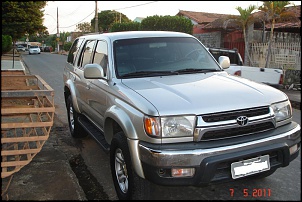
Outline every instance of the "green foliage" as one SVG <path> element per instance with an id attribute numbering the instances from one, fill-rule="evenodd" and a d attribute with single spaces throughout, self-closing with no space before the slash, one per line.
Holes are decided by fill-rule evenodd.
<path id="1" fill-rule="evenodd" d="M 240 23 L 243 29 L 245 29 L 248 25 L 253 23 L 254 19 L 253 18 L 252 12 L 258 8 L 254 5 L 250 5 L 247 9 L 244 9 L 240 7 L 236 7 L 236 9 L 240 14 L 237 18 L 236 20 Z"/>
<path id="2" fill-rule="evenodd" d="M 3 1 L 2 4 L 2 33 L 6 35 L 10 35 L 13 41 L 17 40 L 25 35 L 25 33 L 31 34 L 42 33 L 47 29 L 43 24 L 43 18 L 44 14 L 42 9 L 46 6 L 47 1 Z"/>
<path id="3" fill-rule="evenodd" d="M 131 21 L 128 17 L 121 13 L 115 11 L 107 10 L 99 13 L 98 14 L 98 26 L 99 32 L 107 32 L 110 30 L 114 23 L 121 22 L 131 22 Z M 94 17 L 91 21 L 91 24 L 92 32 L 95 32 L 95 19 Z"/>
<path id="4" fill-rule="evenodd" d="M 72 43 L 73 42 L 66 42 L 63 47 L 64 51 L 69 51 L 71 47 Z"/>
<path id="5" fill-rule="evenodd" d="M 178 16 L 159 16 L 155 15 L 155 16 L 148 17 L 142 20 L 141 25 L 141 30 L 160 31 L 172 31 L 181 32 L 185 33 L 192 34 L 193 30 L 193 26 L 192 21 L 184 17 Z"/>
<path id="6" fill-rule="evenodd" d="M 80 23 L 76 25 L 76 30 L 80 30 L 78 31 L 82 32 L 86 33 L 91 32 L 92 28 L 90 23 L 88 22 L 82 22 L 84 23 Z"/>
<path id="7" fill-rule="evenodd" d="M 12 48 L 12 37 L 8 35 L 2 35 L 2 54 L 9 52 Z"/>
<path id="8" fill-rule="evenodd" d="M 125 23 L 114 23 L 112 26 L 110 31 L 112 32 L 127 31 L 136 31 L 140 30 L 140 23 L 138 22 L 129 22 Z"/>

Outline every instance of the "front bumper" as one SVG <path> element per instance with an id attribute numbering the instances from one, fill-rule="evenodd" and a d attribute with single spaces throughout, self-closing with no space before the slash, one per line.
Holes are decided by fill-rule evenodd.
<path id="1" fill-rule="evenodd" d="M 139 142 L 139 152 L 143 171 L 145 178 L 157 184 L 166 185 L 202 185 L 224 180 L 231 180 L 231 163 L 268 154 L 270 158 L 271 171 L 281 167 L 286 167 L 294 159 L 298 156 L 300 148 L 301 137 L 300 132 L 300 125 L 293 122 L 272 131 L 263 133 L 264 138 L 258 138 L 250 141 L 246 141 L 247 137 L 237 140 L 237 144 L 226 144 L 225 142 L 219 146 L 214 146 L 213 142 L 198 142 L 156 145 L 143 142 Z M 175 178 L 171 176 L 171 168 L 195 168 L 195 174 L 191 177 Z M 289 148 L 297 144 L 298 148 L 296 152 L 290 154 Z"/>

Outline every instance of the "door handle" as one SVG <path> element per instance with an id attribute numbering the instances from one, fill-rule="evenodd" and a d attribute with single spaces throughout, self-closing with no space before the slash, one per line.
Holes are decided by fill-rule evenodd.
<path id="1" fill-rule="evenodd" d="M 86 89 L 88 89 L 89 91 L 90 87 L 90 82 L 87 82 L 86 85 Z"/>

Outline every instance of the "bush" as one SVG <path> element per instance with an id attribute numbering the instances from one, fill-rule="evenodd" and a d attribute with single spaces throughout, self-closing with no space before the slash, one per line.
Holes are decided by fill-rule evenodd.
<path id="1" fill-rule="evenodd" d="M 12 37 L 8 35 L 2 35 L 2 55 L 5 53 L 9 52 L 12 48 Z"/>
<path id="2" fill-rule="evenodd" d="M 193 33 L 193 26 L 192 21 L 184 17 L 178 16 L 159 16 L 155 15 L 155 16 L 148 17 L 142 20 L 141 25 L 141 30 L 160 31 L 170 31 L 181 32 L 191 34 Z"/>
<path id="3" fill-rule="evenodd" d="M 125 23 L 114 23 L 111 28 L 110 31 L 112 32 L 127 31 L 136 31 L 140 30 L 140 23 L 138 22 L 129 22 Z"/>
<path id="4" fill-rule="evenodd" d="M 69 51 L 72 45 L 72 42 L 66 42 L 64 45 L 63 50 L 65 51 Z"/>

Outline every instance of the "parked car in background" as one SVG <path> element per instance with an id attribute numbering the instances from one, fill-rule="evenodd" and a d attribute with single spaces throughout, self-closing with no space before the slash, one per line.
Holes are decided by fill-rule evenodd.
<path id="1" fill-rule="evenodd" d="M 41 46 L 39 47 L 41 52 L 44 52 L 44 47 Z"/>
<path id="2" fill-rule="evenodd" d="M 43 51 L 46 52 L 51 52 L 51 47 L 47 46 L 45 46 Z"/>
<path id="3" fill-rule="evenodd" d="M 20 52 L 25 52 L 25 47 L 21 45 L 18 45 L 17 47 L 17 51 Z"/>
<path id="4" fill-rule="evenodd" d="M 282 69 L 270 68 L 263 68 L 259 67 L 245 66 L 243 65 L 243 61 L 241 56 L 237 49 L 214 48 L 213 48 L 208 48 L 209 52 L 213 55 L 215 59 L 219 62 L 219 60 L 218 60 L 220 56 L 225 56 L 229 57 L 231 63 L 230 67 L 225 69 L 225 71 L 232 75 L 234 75 L 242 77 L 253 81 L 267 84 L 275 87 L 278 88 L 283 84 L 283 71 Z"/>
<path id="5" fill-rule="evenodd" d="M 40 54 L 41 50 L 40 50 L 39 46 L 30 46 L 28 50 L 29 52 L 29 54 Z"/>

